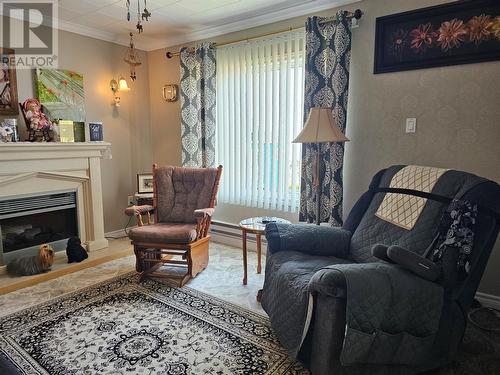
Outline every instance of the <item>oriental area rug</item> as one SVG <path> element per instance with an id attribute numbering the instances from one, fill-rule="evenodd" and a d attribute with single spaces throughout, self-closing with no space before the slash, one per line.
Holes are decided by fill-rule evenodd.
<path id="1" fill-rule="evenodd" d="M 278 341 L 270 327 L 268 319 L 264 316 L 187 287 L 179 288 L 152 280 L 147 280 L 139 283 L 136 274 L 129 274 L 71 293 L 7 316 L 0 319 L 0 374 L 153 374 L 180 375 L 211 374 L 216 375 L 231 374 L 308 374 L 306 370 L 289 357 Z"/>

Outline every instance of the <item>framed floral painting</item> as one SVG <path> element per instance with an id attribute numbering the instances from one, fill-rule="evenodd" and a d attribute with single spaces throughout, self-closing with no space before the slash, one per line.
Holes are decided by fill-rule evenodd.
<path id="1" fill-rule="evenodd" d="M 464 0 L 450 3 L 377 18 L 376 22 L 374 74 L 382 73 L 479 62 L 500 60 L 500 0 Z"/>
<path id="2" fill-rule="evenodd" d="M 85 104 L 83 78 L 82 74 L 69 70 L 36 68 L 36 85 L 38 98 L 43 105 L 48 111 L 51 118 L 59 118 L 79 122 L 85 122 Z"/>
<path id="3" fill-rule="evenodd" d="M 15 67 L 10 64 L 9 61 L 15 60 L 14 55 L 14 49 L 0 48 L 0 115 L 17 115 L 19 112 L 19 106 L 17 93 L 16 72 Z"/>

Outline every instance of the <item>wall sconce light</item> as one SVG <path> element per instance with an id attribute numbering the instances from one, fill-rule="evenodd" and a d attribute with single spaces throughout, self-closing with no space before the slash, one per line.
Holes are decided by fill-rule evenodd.
<path id="1" fill-rule="evenodd" d="M 117 83 L 116 79 L 112 79 L 110 82 L 110 87 L 114 95 L 114 102 L 116 107 L 119 107 L 120 105 L 121 100 L 120 96 L 117 95 L 118 92 L 126 92 L 130 91 L 130 88 L 129 88 L 126 80 L 122 77 L 121 76 Z"/>

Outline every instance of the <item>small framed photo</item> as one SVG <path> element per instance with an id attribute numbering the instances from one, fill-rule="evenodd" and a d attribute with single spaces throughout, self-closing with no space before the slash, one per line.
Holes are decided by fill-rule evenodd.
<path id="1" fill-rule="evenodd" d="M 101 122 L 90 122 L 88 127 L 89 129 L 89 138 L 90 142 L 102 142 L 104 141 L 103 136 L 103 123 Z"/>
<path id="2" fill-rule="evenodd" d="M 144 173 L 140 174 L 137 174 L 137 189 L 138 193 L 152 193 L 153 191 L 153 175 L 150 173 Z"/>

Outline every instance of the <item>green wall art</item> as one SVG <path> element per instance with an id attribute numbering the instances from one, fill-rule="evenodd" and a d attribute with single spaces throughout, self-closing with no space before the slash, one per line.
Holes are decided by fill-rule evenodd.
<path id="1" fill-rule="evenodd" d="M 36 80 L 37 94 L 40 101 L 48 112 L 51 119 L 60 119 L 85 122 L 85 103 L 84 98 L 83 75 L 69 70 L 51 69 L 44 69 L 38 68 L 36 71 Z"/>

